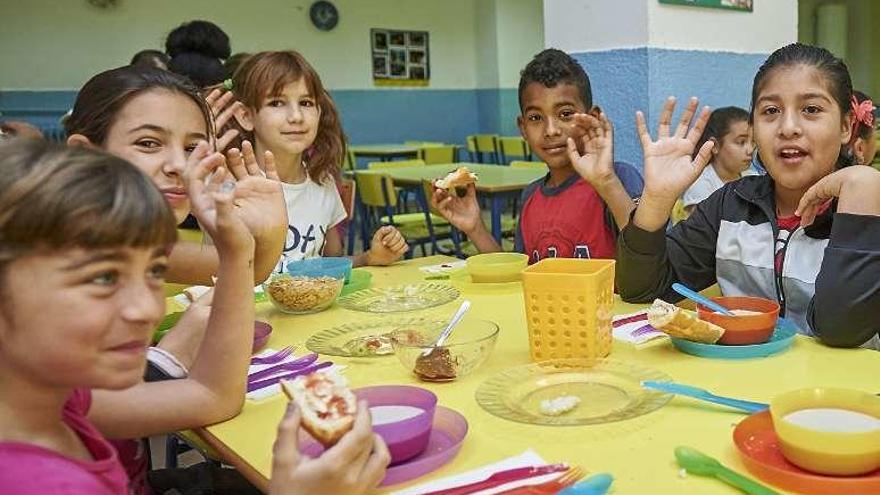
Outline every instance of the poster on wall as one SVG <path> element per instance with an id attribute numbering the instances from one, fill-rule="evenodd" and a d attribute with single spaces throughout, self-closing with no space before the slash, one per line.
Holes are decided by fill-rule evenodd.
<path id="1" fill-rule="evenodd" d="M 370 31 L 373 79 L 375 84 L 381 86 L 427 86 L 430 78 L 429 51 L 429 37 L 428 32 L 373 28 Z"/>
<path id="2" fill-rule="evenodd" d="M 664 4 L 682 5 L 700 7 L 721 9 L 743 11 L 752 12 L 753 8 L 753 0 L 659 0 L 659 3 Z"/>

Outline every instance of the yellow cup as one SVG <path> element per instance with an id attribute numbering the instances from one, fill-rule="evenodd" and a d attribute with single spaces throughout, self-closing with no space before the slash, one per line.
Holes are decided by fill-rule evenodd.
<path id="1" fill-rule="evenodd" d="M 770 412 L 783 455 L 792 463 L 804 469 L 819 473 L 842 476 L 862 474 L 880 468 L 880 429 L 860 432 L 837 432 L 818 430 L 795 424 L 785 419 L 788 414 L 799 410 L 815 408 L 834 408 L 857 412 L 880 418 L 880 398 L 869 393 L 855 390 L 832 388 L 809 388 L 788 392 L 773 398 L 770 405 Z"/>
<path id="2" fill-rule="evenodd" d="M 607 356 L 611 352 L 614 278 L 615 260 L 550 258 L 541 261 L 523 270 L 522 275 L 531 357 L 535 361 L 563 358 L 582 358 L 593 359 Z"/>

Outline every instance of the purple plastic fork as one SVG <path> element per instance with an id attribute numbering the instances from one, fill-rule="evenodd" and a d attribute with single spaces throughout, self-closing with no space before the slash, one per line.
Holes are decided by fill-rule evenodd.
<path id="1" fill-rule="evenodd" d="M 315 364 L 287 374 L 277 376 L 264 380 L 251 382 L 248 384 L 247 391 L 250 392 L 271 386 L 283 380 L 289 380 L 301 376 L 307 375 L 319 370 L 333 365 L 333 363 L 329 361 Z"/>
<path id="2" fill-rule="evenodd" d="M 252 357 L 250 363 L 253 364 L 275 364 L 281 362 L 292 354 L 295 348 L 292 346 L 288 346 L 268 356 L 258 357 Z"/>
<path id="3" fill-rule="evenodd" d="M 318 358 L 318 353 L 313 353 L 289 362 L 283 362 L 253 373 L 248 376 L 248 381 L 252 382 L 268 378 L 276 374 L 280 371 L 295 371 L 313 364 Z"/>
<path id="4" fill-rule="evenodd" d="M 657 329 L 650 325 L 645 325 L 632 332 L 631 337 L 638 337 L 646 335 L 655 332 L 661 333 Z"/>

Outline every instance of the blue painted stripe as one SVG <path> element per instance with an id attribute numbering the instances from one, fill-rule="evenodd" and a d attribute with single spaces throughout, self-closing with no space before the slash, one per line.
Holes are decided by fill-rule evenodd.
<path id="1" fill-rule="evenodd" d="M 445 90 L 419 89 L 383 90 L 339 90 L 331 92 L 340 112 L 345 130 L 352 144 L 399 142 L 409 140 L 440 141 L 463 144 L 467 135 L 478 133 L 495 133 L 505 135 L 518 135 L 515 119 L 519 113 L 516 89 Z M 26 120 L 45 128 L 56 126 L 58 119 L 72 106 L 76 96 L 75 91 L 2 91 L 0 95 L 0 110 L 5 118 Z"/>
<path id="2" fill-rule="evenodd" d="M 717 107 L 732 105 L 748 108 L 753 77 L 761 63 L 766 59 L 767 54 L 745 54 L 643 47 L 571 54 L 585 68 L 591 80 L 595 104 L 603 108 L 615 126 L 615 159 L 641 165 L 643 158 L 635 126 L 635 111 L 642 110 L 645 114 L 653 136 L 662 106 L 667 96 L 676 96 L 680 102 L 685 102 L 691 96 L 698 96 L 702 104 Z"/>

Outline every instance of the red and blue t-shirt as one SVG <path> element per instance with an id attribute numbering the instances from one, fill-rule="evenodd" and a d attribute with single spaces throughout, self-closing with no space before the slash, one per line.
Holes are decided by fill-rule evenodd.
<path id="1" fill-rule="evenodd" d="M 614 258 L 616 242 L 615 227 L 606 206 L 594 188 L 576 173 L 558 186 L 552 187 L 546 185 L 549 175 L 529 185 L 523 192 L 521 213 L 516 234 L 516 250 L 528 255 L 531 263 L 547 258 Z M 630 196 L 636 198 L 640 196 L 643 184 L 640 174 L 629 164 L 615 163 L 615 169 Z"/>

